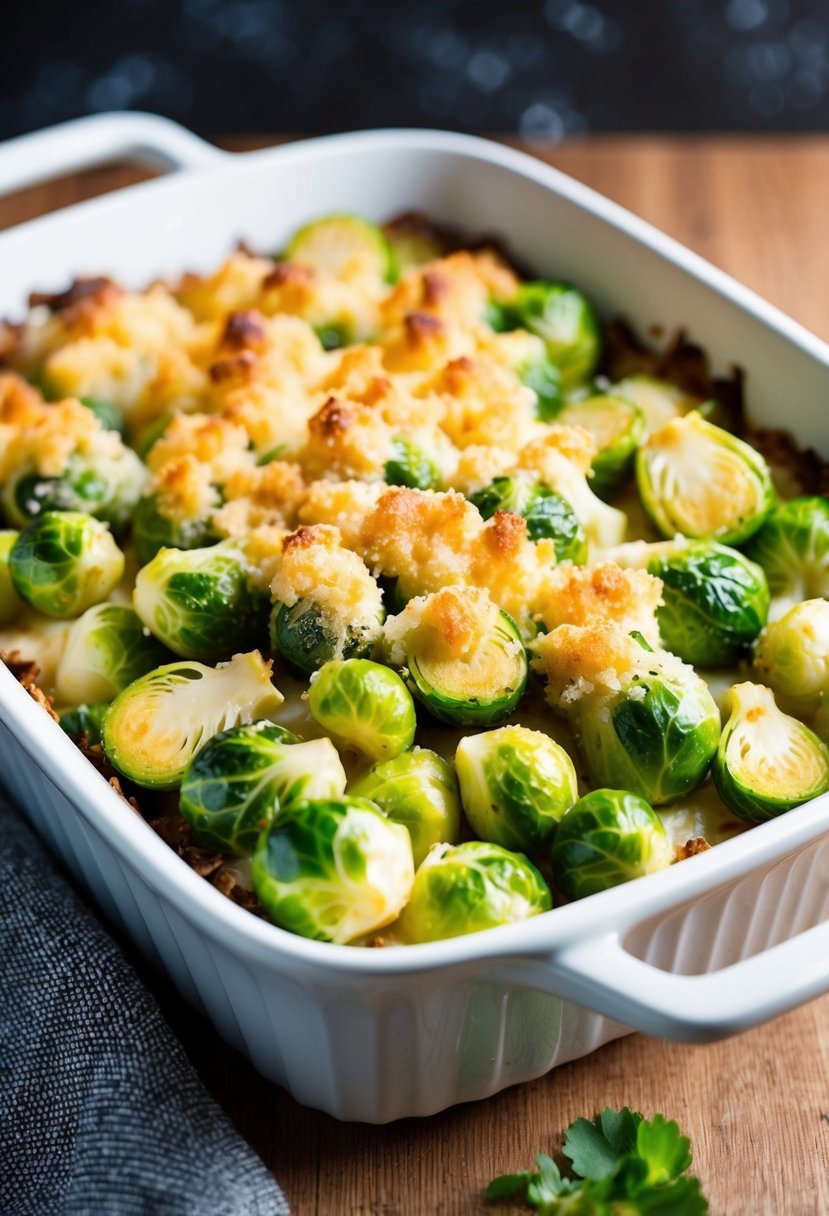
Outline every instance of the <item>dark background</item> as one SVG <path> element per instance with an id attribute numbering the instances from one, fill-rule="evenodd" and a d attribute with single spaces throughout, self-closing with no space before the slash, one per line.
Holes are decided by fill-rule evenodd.
<path id="1" fill-rule="evenodd" d="M 120 107 L 162 112 L 209 136 L 240 132 L 320 132 L 383 125 L 415 125 L 508 132 L 545 139 L 613 131 L 818 130 L 829 127 L 829 0 L 539 0 L 531 4 L 502 0 L 118 0 L 33 0 L 11 0 L 4 19 L 0 108 L 0 138 L 80 115 Z"/>

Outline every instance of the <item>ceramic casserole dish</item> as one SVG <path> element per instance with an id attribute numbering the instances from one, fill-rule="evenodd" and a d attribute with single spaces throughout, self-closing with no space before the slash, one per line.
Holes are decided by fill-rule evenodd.
<path id="1" fill-rule="evenodd" d="M 533 1078 L 634 1028 L 683 1040 L 714 1039 L 754 1025 L 829 990 L 829 794 L 667 870 L 509 927 L 406 949 L 362 950 L 303 939 L 253 917 L 191 871 L 120 798 L 0 663 L 0 780 L 114 924 L 169 973 L 180 992 L 208 1015 L 221 1035 L 300 1101 L 343 1119 L 381 1122 L 434 1112 Z M 667 330 L 682 326 L 707 350 L 717 371 L 734 362 L 747 369 L 751 415 L 758 425 L 779 426 L 785 401 L 785 425 L 802 445 L 826 449 L 825 399 L 829 382 L 829 347 L 693 254 L 597 194 L 525 155 L 479 139 L 429 131 L 373 132 L 318 139 L 246 155 L 224 154 L 163 119 L 133 114 L 90 118 L 7 144 L 0 152 L 0 191 L 118 157 L 131 157 L 179 172 L 32 222 L 0 235 L 0 316 L 20 315 L 30 288 L 59 289 L 77 274 L 101 272 L 137 286 L 158 275 L 214 266 L 242 236 L 258 248 L 276 248 L 300 223 L 333 207 L 379 219 L 415 208 L 471 232 L 499 233 L 519 258 L 547 276 L 576 282 L 608 317 L 621 313 L 642 333 L 655 321 Z"/>

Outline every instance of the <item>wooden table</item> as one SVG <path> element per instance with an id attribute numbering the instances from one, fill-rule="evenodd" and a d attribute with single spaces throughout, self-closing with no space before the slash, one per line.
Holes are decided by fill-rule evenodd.
<path id="1" fill-rule="evenodd" d="M 265 1081 L 170 992 L 162 989 L 162 1000 L 205 1082 L 281 1182 L 296 1216 L 465 1216 L 482 1211 L 482 1188 L 492 1175 L 528 1166 L 537 1150 L 555 1147 L 559 1131 L 577 1115 L 624 1104 L 674 1117 L 693 1140 L 696 1167 L 716 1216 L 809 1216 L 829 1212 L 829 996 L 735 1040 L 707 1047 L 684 1047 L 640 1036 L 628 1037 L 539 1080 L 479 1104 L 456 1108 L 426 1121 L 409 1120 L 383 1128 L 343 1124 L 299 1106 L 281 1090 Z M 758 139 L 607 138 L 533 149 L 538 155 L 646 217 L 736 276 L 829 340 L 829 138 Z M 0 202 L 0 227 L 141 177 L 135 171 L 118 168 L 85 174 Z M 262 141 L 235 141 L 236 148 Z"/>

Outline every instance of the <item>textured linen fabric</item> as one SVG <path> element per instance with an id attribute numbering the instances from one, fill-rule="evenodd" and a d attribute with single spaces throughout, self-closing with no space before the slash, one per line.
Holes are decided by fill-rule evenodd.
<path id="1" fill-rule="evenodd" d="M 204 1088 L 150 994 L 118 946 L 63 877 L 36 836 L 0 793 L 0 1212 L 5 1216 L 137 1216 L 146 1213 L 197 1216 L 288 1216 L 288 1205 L 269 1173 Z"/>

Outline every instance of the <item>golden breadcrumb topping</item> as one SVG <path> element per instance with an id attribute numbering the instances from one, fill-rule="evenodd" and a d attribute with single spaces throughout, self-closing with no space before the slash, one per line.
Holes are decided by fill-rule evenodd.
<path id="1" fill-rule="evenodd" d="M 591 569 L 583 566 L 563 565 L 551 573 L 537 602 L 537 619 L 547 632 L 563 624 L 585 626 L 601 621 L 614 622 L 627 632 L 639 631 L 652 646 L 659 646 L 659 630 L 655 612 L 662 601 L 662 581 L 640 570 L 620 569 L 614 562 L 605 562 Z"/>
<path id="2" fill-rule="evenodd" d="M 355 553 L 344 546 L 338 528 L 327 525 L 301 526 L 285 537 L 271 588 L 275 600 L 291 608 L 299 601 L 306 601 L 318 608 L 328 620 L 342 626 L 367 622 L 372 623 L 378 635 L 383 605 L 381 590 L 365 565 Z"/>
<path id="3" fill-rule="evenodd" d="M 504 510 L 484 522 L 476 508 L 457 492 L 422 491 L 400 487 L 384 491 L 366 517 L 354 544 L 374 573 L 399 578 L 407 595 L 426 594 L 457 584 L 488 589 L 495 603 L 523 624 L 531 613 L 556 560 L 554 540 L 529 541 L 525 520 Z"/>
<path id="4" fill-rule="evenodd" d="M 449 586 L 430 595 L 412 598 L 400 614 L 387 620 L 383 629 L 383 648 L 392 666 L 405 666 L 412 651 L 438 662 L 450 660 L 473 661 L 482 641 L 497 625 L 501 616 L 499 608 L 492 601 L 487 591 L 480 588 Z"/>
<path id="5" fill-rule="evenodd" d="M 693 669 L 667 651 L 650 652 L 622 625 L 609 620 L 601 620 L 585 625 L 563 624 L 531 642 L 529 648 L 533 654 L 531 667 L 546 680 L 545 695 L 554 708 L 567 710 L 583 699 L 594 695 L 611 696 L 619 691 L 635 677 L 658 673 L 683 678 L 694 676 Z"/>

